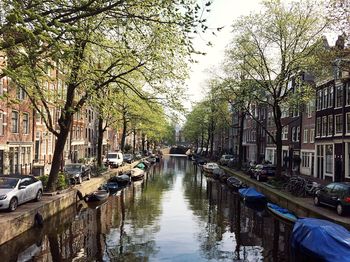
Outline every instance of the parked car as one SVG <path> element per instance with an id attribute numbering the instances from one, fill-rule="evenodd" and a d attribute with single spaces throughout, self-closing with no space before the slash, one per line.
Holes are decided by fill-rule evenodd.
<path id="1" fill-rule="evenodd" d="M 130 164 L 134 161 L 134 155 L 132 154 L 124 154 L 123 157 L 123 161 Z"/>
<path id="2" fill-rule="evenodd" d="M 275 176 L 276 170 L 276 166 L 268 164 L 266 165 L 259 164 L 255 166 L 255 168 L 251 171 L 250 176 L 258 181 L 265 181 L 269 178 L 267 177 Z"/>
<path id="3" fill-rule="evenodd" d="M 222 155 L 219 161 L 218 161 L 220 165 L 228 165 L 228 164 L 230 160 L 233 161 L 234 157 L 233 155 L 225 154 L 223 155 Z"/>
<path id="4" fill-rule="evenodd" d="M 74 163 L 70 164 L 66 164 L 64 167 L 64 171 L 67 175 L 71 182 L 81 184 L 84 178 L 85 179 L 90 180 L 91 176 L 91 171 L 90 167 L 85 165 L 86 164 L 78 163 Z"/>
<path id="5" fill-rule="evenodd" d="M 348 182 L 334 182 L 336 183 L 331 183 L 326 186 L 322 189 L 318 190 L 315 194 L 314 199 L 314 203 L 317 207 L 318 206 L 322 204 L 332 207 L 336 208 L 336 211 L 338 215 L 343 215 L 345 212 L 350 210 L 350 183 Z"/>
<path id="6" fill-rule="evenodd" d="M 12 175 L 6 176 L 2 175 L 0 178 L 0 209 L 7 209 L 10 211 L 15 211 L 19 205 L 32 200 L 40 201 L 42 197 L 43 190 L 43 186 L 41 181 L 30 175 Z"/>
<path id="7" fill-rule="evenodd" d="M 111 152 L 107 154 L 104 160 L 105 165 L 112 167 L 118 168 L 118 167 L 123 165 L 123 154 L 120 152 Z"/>

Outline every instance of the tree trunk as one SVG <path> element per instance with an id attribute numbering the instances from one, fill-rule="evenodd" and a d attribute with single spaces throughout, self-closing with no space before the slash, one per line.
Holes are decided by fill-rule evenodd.
<path id="1" fill-rule="evenodd" d="M 72 117 L 68 117 L 65 122 L 67 123 L 65 127 L 61 127 L 61 129 L 56 141 L 54 153 L 53 155 L 51 168 L 47 185 L 47 191 L 51 192 L 56 190 L 56 182 L 58 177 L 58 173 L 59 173 L 62 156 L 67 138 L 68 137 L 70 125 Z"/>
<path id="2" fill-rule="evenodd" d="M 245 113 L 242 112 L 241 114 L 239 126 L 239 130 L 238 137 L 239 141 L 238 150 L 238 161 L 237 166 L 239 170 L 242 166 L 243 158 L 243 135 L 244 127 Z"/>
<path id="3" fill-rule="evenodd" d="M 212 157 L 214 154 L 213 150 L 214 142 L 214 122 L 212 119 L 210 127 L 211 136 L 210 145 L 210 156 Z"/>
<path id="4" fill-rule="evenodd" d="M 203 151 L 204 141 L 204 133 L 202 128 L 201 139 L 201 144 L 200 155 Z"/>
<path id="5" fill-rule="evenodd" d="M 127 122 L 124 116 L 123 119 L 123 127 L 121 141 L 121 145 L 120 147 L 122 152 L 124 152 L 125 144 L 126 137 L 127 131 Z"/>
<path id="6" fill-rule="evenodd" d="M 276 135 L 275 139 L 276 145 L 276 175 L 277 177 L 281 176 L 282 170 L 282 131 L 281 114 L 282 116 L 281 110 L 279 105 L 277 103 L 274 108 L 274 114 L 276 129 Z"/>
<path id="7" fill-rule="evenodd" d="M 103 127 L 103 121 L 102 117 L 99 117 L 98 120 L 98 133 L 97 150 L 97 166 L 100 167 L 102 166 L 102 147 L 104 131 L 105 131 Z"/>
<path id="8" fill-rule="evenodd" d="M 133 151 L 132 149 L 133 154 L 135 154 L 136 144 L 136 131 L 134 128 L 133 133 Z"/>
<path id="9" fill-rule="evenodd" d="M 145 150 L 145 135 L 146 134 L 142 133 L 142 154 L 144 154 Z"/>

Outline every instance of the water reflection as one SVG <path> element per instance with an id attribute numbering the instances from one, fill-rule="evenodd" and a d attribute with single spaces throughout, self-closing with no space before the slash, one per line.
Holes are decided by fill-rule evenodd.
<path id="1" fill-rule="evenodd" d="M 14 240 L 0 246 L 0 256 L 7 261 L 156 261 L 164 260 L 181 261 L 288 261 L 290 228 L 272 218 L 266 211 L 243 205 L 240 201 L 238 195 L 219 182 L 203 176 L 186 157 L 166 157 L 148 172 L 144 180 L 136 182 L 116 196 L 110 197 L 108 201 L 98 206 L 90 206 L 80 203 L 62 212 L 45 223 L 44 228 L 30 230 Z"/>

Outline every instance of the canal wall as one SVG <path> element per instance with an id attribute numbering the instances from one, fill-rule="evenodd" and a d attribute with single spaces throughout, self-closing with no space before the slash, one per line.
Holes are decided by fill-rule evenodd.
<path id="1" fill-rule="evenodd" d="M 226 167 L 221 166 L 226 172 L 238 178 L 249 186 L 256 188 L 260 192 L 267 196 L 271 201 L 281 206 L 290 210 L 300 217 L 312 217 L 329 220 L 350 229 L 350 218 L 347 216 L 340 216 L 336 214 L 335 210 L 329 208 L 323 207 L 318 207 L 314 206 L 312 198 L 302 198 L 293 196 L 287 193 L 277 189 L 271 187 L 264 183 L 259 182 L 251 178 L 240 171 L 234 171 Z"/>
<path id="2" fill-rule="evenodd" d="M 126 165 L 117 169 L 112 169 L 106 172 L 101 176 L 92 178 L 88 181 L 84 181 L 82 184 L 74 186 L 64 191 L 53 194 L 45 194 L 40 202 L 29 202 L 18 207 L 16 211 L 12 212 L 2 211 L 0 213 L 0 228 L 1 230 L 0 245 L 18 236 L 36 225 L 36 214 L 40 214 L 44 221 L 56 214 L 64 210 L 79 201 L 77 197 L 77 192 L 78 190 L 84 195 L 92 192 L 105 182 L 112 176 L 121 171 L 127 170 L 135 166 L 139 162 L 136 162 L 130 165 Z"/>

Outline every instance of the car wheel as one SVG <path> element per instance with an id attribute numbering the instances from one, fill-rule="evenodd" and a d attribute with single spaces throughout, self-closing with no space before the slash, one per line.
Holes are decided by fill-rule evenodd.
<path id="1" fill-rule="evenodd" d="M 16 199 L 15 197 L 11 199 L 9 204 L 9 208 L 8 208 L 11 212 L 16 210 L 18 205 L 18 202 L 17 197 Z"/>
<path id="2" fill-rule="evenodd" d="M 314 205 L 316 206 L 320 206 L 320 202 L 318 196 L 315 196 L 314 199 Z"/>
<path id="3" fill-rule="evenodd" d="M 343 207 L 339 202 L 336 207 L 337 214 L 341 216 L 344 214 L 344 208 Z"/>
<path id="4" fill-rule="evenodd" d="M 78 183 L 81 184 L 82 182 L 82 177 L 80 175 L 78 178 Z"/>
<path id="5" fill-rule="evenodd" d="M 42 190 L 41 189 L 39 190 L 38 191 L 36 195 L 35 201 L 40 201 L 42 198 Z"/>

